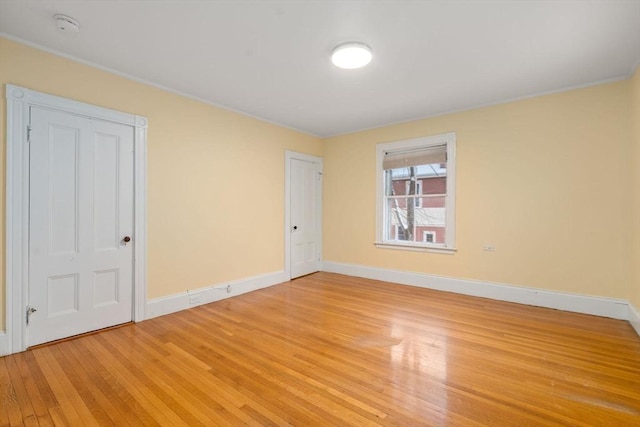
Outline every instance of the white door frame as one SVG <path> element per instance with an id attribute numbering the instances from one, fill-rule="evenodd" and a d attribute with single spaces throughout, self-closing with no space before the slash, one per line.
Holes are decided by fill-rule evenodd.
<path id="1" fill-rule="evenodd" d="M 5 336 L 0 338 L 0 355 L 11 354 L 27 350 L 26 309 L 28 300 L 29 268 L 29 153 L 28 132 L 30 107 L 35 106 L 131 126 L 134 130 L 134 207 L 133 308 L 132 318 L 137 322 L 145 319 L 146 285 L 146 157 L 147 122 L 145 117 L 133 115 L 34 91 L 22 87 L 6 84 L 7 111 L 6 206 L 6 253 Z"/>
<path id="2" fill-rule="evenodd" d="M 287 278 L 291 279 L 291 249 L 290 245 L 291 233 L 291 174 L 291 159 L 296 159 L 319 164 L 321 174 L 323 171 L 323 158 L 307 154 L 286 150 L 285 153 L 285 225 L 284 229 L 285 233 L 285 273 Z M 319 243 L 320 249 L 320 265 L 322 262 L 322 195 L 320 195 L 320 202 L 321 206 L 319 219 L 320 223 Z"/>

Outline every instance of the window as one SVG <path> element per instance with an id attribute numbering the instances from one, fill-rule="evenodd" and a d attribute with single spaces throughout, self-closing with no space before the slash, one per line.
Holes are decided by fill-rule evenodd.
<path id="1" fill-rule="evenodd" d="M 377 145 L 377 217 L 376 246 L 387 247 L 450 252 L 455 250 L 455 132 L 441 135 L 381 144 Z"/>
<path id="2" fill-rule="evenodd" d="M 436 241 L 436 235 L 435 231 L 423 231 L 423 242 L 428 243 L 435 243 Z"/>

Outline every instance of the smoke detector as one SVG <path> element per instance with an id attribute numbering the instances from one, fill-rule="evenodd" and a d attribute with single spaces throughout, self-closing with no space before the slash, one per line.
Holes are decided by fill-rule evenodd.
<path id="1" fill-rule="evenodd" d="M 58 30 L 65 32 L 79 32 L 79 22 L 73 18 L 66 15 L 60 14 L 56 14 L 54 17 Z"/>

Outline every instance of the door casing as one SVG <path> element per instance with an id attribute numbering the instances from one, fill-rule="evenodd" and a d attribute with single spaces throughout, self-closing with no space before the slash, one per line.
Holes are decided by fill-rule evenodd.
<path id="1" fill-rule="evenodd" d="M 146 300 L 146 155 L 147 121 L 146 117 L 120 112 L 7 84 L 5 87 L 7 104 L 6 210 L 5 214 L 6 246 L 5 258 L 6 272 L 5 317 L 5 335 L 0 337 L 0 356 L 27 350 L 26 308 L 28 302 L 29 268 L 29 149 L 28 134 L 30 108 L 34 106 L 131 126 L 134 130 L 134 235 L 136 243 L 133 256 L 133 318 L 136 322 L 144 320 Z"/>
<path id="2" fill-rule="evenodd" d="M 285 225 L 284 229 L 285 235 L 284 239 L 285 243 L 285 272 L 287 277 L 291 278 L 291 194 L 291 159 L 296 159 L 319 164 L 320 173 L 323 173 L 323 159 L 316 156 L 285 150 Z M 318 244 L 320 248 L 320 257 L 319 264 L 322 265 L 322 193 L 319 197 L 320 209 L 320 214 L 318 219 L 319 223 L 319 240 Z"/>

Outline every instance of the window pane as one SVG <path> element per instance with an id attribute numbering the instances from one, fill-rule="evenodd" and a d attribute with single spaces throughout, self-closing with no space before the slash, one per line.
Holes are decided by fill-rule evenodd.
<path id="1" fill-rule="evenodd" d="M 430 194 L 446 194 L 446 177 L 447 173 L 445 164 L 433 164 L 429 165 L 420 165 L 418 166 L 385 170 L 385 193 L 387 196 L 391 195 Z M 411 190 L 410 183 L 415 182 L 412 192 Z"/>
<path id="2" fill-rule="evenodd" d="M 436 177 L 431 177 L 427 179 L 422 179 L 422 190 L 421 194 L 446 194 L 446 175 L 442 176 Z"/>
<path id="3" fill-rule="evenodd" d="M 387 240 L 409 241 L 418 243 L 441 244 L 445 244 L 445 197 L 422 197 L 422 206 L 418 207 L 415 206 L 415 199 L 410 197 L 401 197 L 399 198 L 387 199 L 385 206 L 387 222 L 386 226 L 385 235 Z"/>

